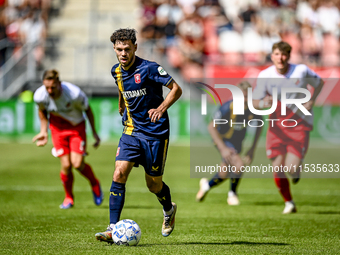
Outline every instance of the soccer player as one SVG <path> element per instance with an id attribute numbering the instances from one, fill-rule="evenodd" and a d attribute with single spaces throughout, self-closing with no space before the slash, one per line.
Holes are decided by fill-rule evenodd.
<path id="1" fill-rule="evenodd" d="M 33 139 L 37 146 L 43 146 L 47 144 L 48 140 L 48 125 L 51 131 L 53 145 L 56 156 L 59 157 L 61 165 L 60 177 L 66 194 L 63 202 L 60 206 L 61 209 L 68 209 L 74 206 L 73 183 L 73 179 L 72 166 L 90 182 L 95 204 L 100 205 L 103 200 L 103 196 L 99 181 L 94 174 L 91 166 L 84 161 L 84 156 L 86 153 L 86 143 L 85 120 L 83 112 L 85 112 L 89 121 L 95 141 L 94 146 L 96 149 L 100 143 L 100 139 L 95 129 L 93 113 L 88 103 L 88 99 L 82 90 L 75 85 L 64 81 L 60 81 L 58 71 L 54 70 L 46 70 L 43 75 L 43 85 L 37 89 L 34 95 L 34 101 L 39 105 L 40 132 Z"/>
<path id="2" fill-rule="evenodd" d="M 117 149 L 115 167 L 112 184 L 110 191 L 110 224 L 105 232 L 100 232 L 95 235 L 98 240 L 112 243 L 112 236 L 111 232 L 114 225 L 119 221 L 125 198 L 125 185 L 131 169 L 140 165 L 144 166 L 146 184 L 150 192 L 154 193 L 163 207 L 164 218 L 162 228 L 162 235 L 165 237 L 169 236 L 173 230 L 175 225 L 176 204 L 171 201 L 170 189 L 162 180 L 167 153 L 169 137 L 169 121 L 167 110 L 172 104 L 176 102 L 183 92 L 180 87 L 166 71 L 159 64 L 137 57 L 135 53 L 137 49 L 136 38 L 136 31 L 133 29 L 119 29 L 114 32 L 110 38 L 119 63 L 113 66 L 111 73 L 114 78 L 119 89 L 119 113 L 123 116 L 122 121 L 124 128 Z M 166 86 L 170 91 L 168 95 L 163 100 L 162 91 L 162 86 Z"/>
<path id="3" fill-rule="evenodd" d="M 216 173 L 214 177 L 209 180 L 203 177 L 200 181 L 200 188 L 196 196 L 196 201 L 202 202 L 210 189 L 221 183 L 228 178 L 231 178 L 231 185 L 227 201 L 229 205 L 239 205 L 240 203 L 237 194 L 237 190 L 236 190 L 242 175 L 241 168 L 244 164 L 248 165 L 252 162 L 256 146 L 262 130 L 262 126 L 257 127 L 252 146 L 250 148 L 247 152 L 245 157 L 242 159 L 240 154 L 242 149 L 242 143 L 246 134 L 246 126 L 242 124 L 236 124 L 230 125 L 231 121 L 235 123 L 241 123 L 245 120 L 245 123 L 254 118 L 254 116 L 247 107 L 247 97 L 248 93 L 247 89 L 252 86 L 248 82 L 244 81 L 237 85 L 242 91 L 244 95 L 245 109 L 245 115 L 235 115 L 232 113 L 233 105 L 233 101 L 231 100 L 223 104 L 214 115 L 214 119 L 224 119 L 229 120 L 227 124 L 214 125 L 213 121 L 209 124 L 208 129 L 213 141 L 222 156 L 221 169 L 225 168 L 226 170 L 229 165 L 237 167 L 235 172 L 220 171 Z"/>
<path id="4" fill-rule="evenodd" d="M 310 113 L 314 103 L 322 88 L 324 83 L 320 77 L 313 71 L 309 69 L 306 65 L 300 64 L 297 65 L 288 63 L 290 57 L 291 47 L 288 43 L 282 41 L 272 45 L 272 50 L 271 59 L 274 64 L 258 74 L 257 85 L 253 93 L 253 107 L 260 109 L 267 108 L 272 105 L 273 101 L 272 93 L 274 88 L 277 88 L 278 98 L 278 102 L 276 110 L 270 115 L 270 119 L 276 119 L 275 123 L 271 123 L 267 132 L 266 152 L 268 157 L 272 162 L 273 167 L 289 166 L 292 171 L 290 173 L 294 184 L 298 182 L 300 177 L 300 173 L 297 169 L 301 170 L 301 164 L 307 152 L 309 140 L 309 134 L 313 126 L 313 115 L 306 115 L 294 104 L 287 104 L 286 111 L 286 115 L 281 115 L 281 88 L 300 88 L 307 89 L 308 83 L 315 89 L 309 101 L 303 104 L 303 105 Z M 297 210 L 290 191 L 289 183 L 283 171 L 277 172 L 274 171 L 274 179 L 277 187 L 285 202 L 285 207 L 282 214 L 287 214 L 296 212 Z M 285 119 L 293 119 L 298 124 L 294 127 L 286 127 L 280 123 Z M 291 93 L 287 92 L 287 98 L 292 99 L 304 98 L 305 94 L 295 92 Z"/>

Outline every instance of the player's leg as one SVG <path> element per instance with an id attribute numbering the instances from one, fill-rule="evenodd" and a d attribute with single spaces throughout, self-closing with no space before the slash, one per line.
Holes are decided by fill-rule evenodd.
<path id="1" fill-rule="evenodd" d="M 128 176 L 132 169 L 135 163 L 133 162 L 116 160 L 115 167 L 115 171 L 114 171 L 112 184 L 110 190 L 110 199 L 109 203 L 110 215 L 110 223 L 106 231 L 97 233 L 96 232 L 95 236 L 97 240 L 106 242 L 113 243 L 112 236 L 112 232 L 114 225 L 119 221 L 122 210 L 124 205 L 125 199 L 125 186 Z"/>
<path id="2" fill-rule="evenodd" d="M 204 201 L 204 200 L 211 188 L 215 187 L 225 181 L 228 177 L 230 173 L 224 169 L 227 169 L 227 164 L 224 160 L 220 163 L 221 171 L 217 172 L 210 180 L 206 178 L 202 178 L 200 181 L 199 186 L 200 186 L 199 190 L 196 195 L 196 200 L 197 202 L 201 202 Z"/>
<path id="3" fill-rule="evenodd" d="M 266 145 L 266 149 L 267 157 L 272 161 L 274 182 L 277 187 L 279 192 L 283 198 L 286 205 L 288 204 L 292 205 L 293 203 L 288 180 L 283 170 L 284 165 L 287 152 L 287 141 L 290 141 L 290 138 L 285 134 L 280 131 L 276 131 L 273 129 L 268 129 L 267 134 Z M 286 206 L 283 212 L 286 213 Z"/>
<path id="4" fill-rule="evenodd" d="M 101 189 L 99 180 L 96 178 L 91 166 L 92 165 L 90 165 L 84 161 L 84 158 L 82 154 L 75 152 L 71 151 L 71 161 L 72 165 L 75 169 L 79 171 L 80 174 L 88 180 L 91 186 L 94 202 L 96 205 L 100 205 L 102 203 L 103 199 L 103 194 Z"/>
<path id="5" fill-rule="evenodd" d="M 61 130 L 57 129 L 50 125 L 50 127 L 52 138 L 53 145 L 55 149 L 57 158 L 59 156 L 61 168 L 60 171 L 60 175 L 61 181 L 65 191 L 65 197 L 63 203 L 59 207 L 62 209 L 68 209 L 74 206 L 73 185 L 74 180 L 72 170 L 72 166 L 70 158 L 70 153 L 69 142 L 67 134 Z"/>
<path id="6" fill-rule="evenodd" d="M 157 197 L 158 200 L 163 207 L 163 211 L 164 217 L 162 228 L 162 235 L 165 237 L 169 236 L 172 232 L 175 226 L 175 215 L 177 211 L 177 206 L 173 201 L 172 203 L 170 189 L 164 182 L 163 183 L 162 176 L 150 176 L 149 174 L 145 173 L 145 177 L 147 186 L 150 192 L 154 193 Z"/>
<path id="7" fill-rule="evenodd" d="M 133 167 L 139 165 L 140 151 L 140 144 L 137 138 L 127 135 L 123 134 L 119 142 L 116 155 L 115 169 L 114 171 L 112 183 L 110 190 L 110 199 L 109 203 L 110 215 L 110 223 L 106 231 L 97 233 L 96 232 L 95 236 L 97 240 L 112 243 L 112 230 L 115 224 L 119 221 L 122 209 L 123 209 L 125 198 L 125 185 L 129 175 Z"/>
<path id="8" fill-rule="evenodd" d="M 61 165 L 60 176 L 62 184 L 64 188 L 65 193 L 65 197 L 63 202 L 59 207 L 62 209 L 68 209 L 72 207 L 73 207 L 74 203 L 73 188 L 73 183 L 74 179 L 72 171 L 72 167 L 69 153 L 65 155 L 59 156 Z"/>
<path id="9" fill-rule="evenodd" d="M 307 152 L 309 144 L 309 131 L 302 131 L 298 132 L 295 132 L 291 134 L 292 138 L 292 142 L 288 144 L 287 149 L 287 156 L 285 161 L 285 165 L 290 169 L 290 174 L 292 178 L 292 183 L 295 184 L 300 180 L 300 174 L 303 169 L 302 168 L 302 163 L 305 156 Z"/>
<path id="10" fill-rule="evenodd" d="M 292 176 L 292 181 L 295 185 L 299 180 L 300 178 L 300 174 L 302 163 L 302 159 L 294 153 L 288 152 L 286 156 L 285 162 L 285 166 L 287 166 L 290 170 L 289 174 Z"/>
<path id="11" fill-rule="evenodd" d="M 81 123 L 72 131 L 72 135 L 69 137 L 70 147 L 71 152 L 70 155 L 72 166 L 79 171 L 80 174 L 86 178 L 89 182 L 91 186 L 94 202 L 96 205 L 100 205 L 103 200 L 103 194 L 101 189 L 99 180 L 96 178 L 92 168 L 90 164 L 86 163 L 84 159 L 84 155 L 86 154 L 86 142 L 85 123 Z"/>
<path id="12" fill-rule="evenodd" d="M 147 186 L 150 192 L 151 192 L 156 195 L 159 201 L 163 207 L 163 209 L 166 215 L 170 215 L 173 211 L 173 207 L 171 199 L 170 189 L 162 180 L 162 176 L 151 176 L 146 173 L 145 174 L 145 178 Z"/>
<path id="13" fill-rule="evenodd" d="M 175 216 L 177 209 L 177 205 L 171 201 L 171 197 L 170 188 L 164 183 L 162 178 L 164 171 L 165 164 L 167 156 L 168 146 L 168 138 L 163 140 L 141 140 L 141 144 L 143 156 L 143 161 L 140 163 L 144 166 L 145 172 L 145 178 L 147 186 L 150 192 L 154 193 L 160 203 L 163 207 L 163 212 L 164 218 L 162 226 L 162 235 L 165 237 L 169 236 L 172 232 L 175 226 Z"/>
<path id="14" fill-rule="evenodd" d="M 274 180 L 277 187 L 279 191 L 282 196 L 285 203 L 285 207 L 283 213 L 285 214 L 289 213 L 296 212 L 296 208 L 294 203 L 292 197 L 290 190 L 289 182 L 283 170 L 281 170 L 285 163 L 285 155 L 278 155 L 278 156 L 272 159 L 273 172 L 274 176 Z"/>
<path id="15" fill-rule="evenodd" d="M 227 201 L 229 205 L 239 205 L 240 203 L 237 193 L 237 188 L 240 181 L 242 175 L 241 168 L 243 165 L 243 161 L 240 155 L 238 154 L 236 154 L 232 156 L 233 170 L 230 175 L 231 182 L 230 189 L 228 193 L 228 196 Z"/>

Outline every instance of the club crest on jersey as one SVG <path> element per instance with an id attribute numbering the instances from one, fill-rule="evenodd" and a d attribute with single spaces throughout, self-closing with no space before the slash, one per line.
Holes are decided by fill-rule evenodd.
<path id="1" fill-rule="evenodd" d="M 135 81 L 135 83 L 138 84 L 141 82 L 141 78 L 140 74 L 136 74 L 134 75 Z"/>
<path id="2" fill-rule="evenodd" d="M 157 69 L 160 75 L 167 75 L 167 72 L 162 68 L 164 67 L 159 66 L 158 69 Z"/>

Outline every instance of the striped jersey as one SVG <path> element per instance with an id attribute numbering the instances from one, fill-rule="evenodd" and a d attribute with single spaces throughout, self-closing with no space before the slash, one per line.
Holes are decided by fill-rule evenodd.
<path id="1" fill-rule="evenodd" d="M 123 69 L 120 64 L 117 64 L 112 67 L 111 73 L 114 78 L 119 89 L 124 99 L 125 105 L 125 109 L 122 120 L 122 123 L 124 127 L 123 133 L 129 135 L 135 136 L 148 139 L 161 139 L 169 137 L 169 120 L 167 110 L 156 123 L 152 123 L 148 113 L 149 109 L 156 109 L 164 101 L 163 94 L 163 86 L 168 86 L 172 80 L 172 78 L 159 64 L 135 56 L 135 63 L 127 70 Z"/>

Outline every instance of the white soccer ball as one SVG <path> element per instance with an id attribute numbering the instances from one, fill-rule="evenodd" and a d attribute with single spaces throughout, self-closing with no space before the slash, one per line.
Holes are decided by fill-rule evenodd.
<path id="1" fill-rule="evenodd" d="M 115 244 L 118 245 L 133 246 L 137 245 L 140 240 L 141 236 L 141 230 L 139 226 L 135 221 L 129 219 L 125 219 L 116 223 L 112 231 L 112 238 Z"/>

